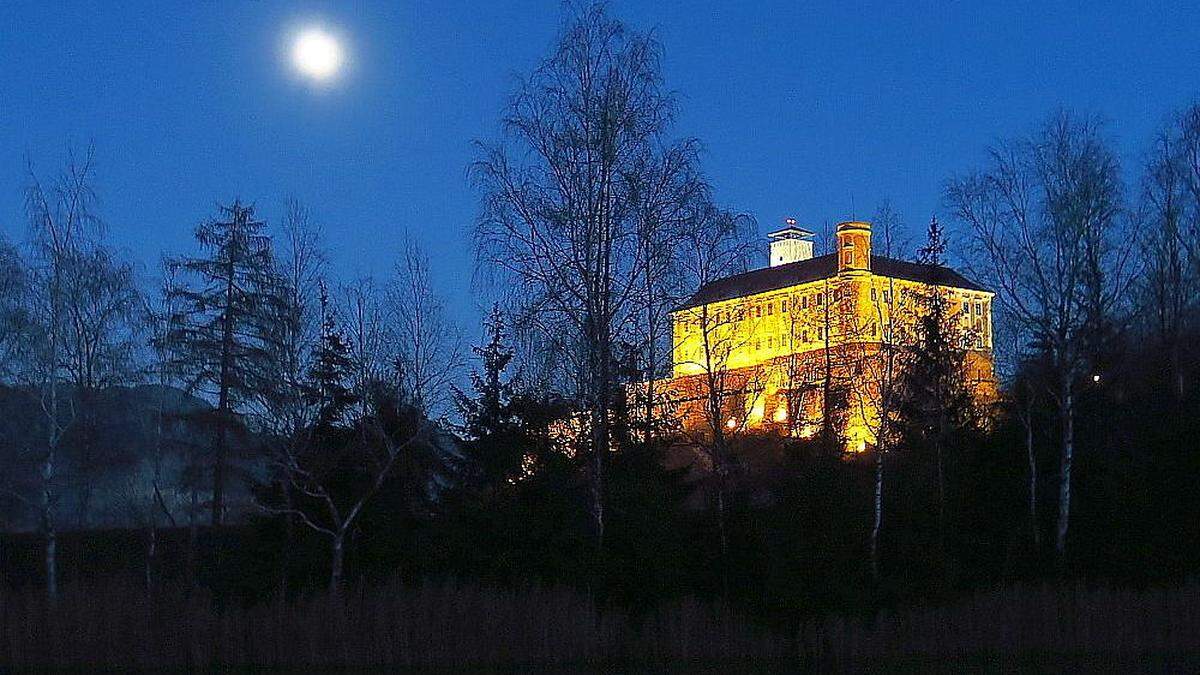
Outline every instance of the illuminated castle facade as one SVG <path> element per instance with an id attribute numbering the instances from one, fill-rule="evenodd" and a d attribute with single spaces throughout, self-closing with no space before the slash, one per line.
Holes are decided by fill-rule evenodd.
<path id="1" fill-rule="evenodd" d="M 770 234 L 770 266 L 705 284 L 673 312 L 673 375 L 665 384 L 666 397 L 685 433 L 712 434 L 719 414 L 722 435 L 747 432 L 811 437 L 821 427 L 825 413 L 836 408 L 825 404 L 825 396 L 837 396 L 835 427 L 849 450 L 860 451 L 875 443 L 880 426 L 879 395 L 884 378 L 895 376 L 897 348 L 913 344 L 916 324 L 929 293 L 941 293 L 968 349 L 965 376 L 981 397 L 994 394 L 991 309 L 993 294 L 950 268 L 906 262 L 872 254 L 870 223 L 845 221 L 836 227 L 836 252 L 813 257 L 813 234 L 788 221 L 788 226 Z"/>

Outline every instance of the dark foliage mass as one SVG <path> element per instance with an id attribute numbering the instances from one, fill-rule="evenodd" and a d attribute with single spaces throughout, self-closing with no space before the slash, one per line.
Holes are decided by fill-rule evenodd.
<path id="1" fill-rule="evenodd" d="M 480 146 L 480 261 L 503 285 L 474 350 L 465 350 L 430 282 L 430 260 L 409 242 L 389 283 L 330 281 L 317 229 L 293 203 L 278 236 L 239 200 L 196 229 L 196 255 L 168 258 L 158 294 L 137 289 L 132 265 L 106 246 L 94 207 L 92 156 L 72 157 L 60 179 L 43 185 L 31 170 L 26 202 L 32 234 L 24 247 L 0 243 L 0 666 L 212 667 L 467 666 L 675 667 L 726 672 L 758 665 L 864 668 L 919 667 L 940 658 L 968 667 L 1120 667 L 1143 658 L 1162 668 L 1195 669 L 1200 653 L 1200 517 L 1200 293 L 1200 103 L 1173 117 L 1153 143 L 1136 190 L 1129 190 L 1099 122 L 1061 112 L 1027 136 L 993 147 L 982 170 L 947 181 L 948 232 L 934 219 L 915 261 L 937 271 L 954 249 L 996 294 L 995 347 L 1002 376 L 994 399 L 971 389 L 967 345 L 984 346 L 932 286 L 914 294 L 918 313 L 903 341 L 887 325 L 872 358 L 848 348 L 854 379 L 871 380 L 881 405 L 874 446 L 848 453 L 839 430 L 857 381 L 834 381 L 829 348 L 820 382 L 824 423 L 812 433 L 757 433 L 726 419 L 726 405 L 751 389 L 705 359 L 704 432 L 683 434 L 656 386 L 671 369 L 671 308 L 699 286 L 745 269 L 752 222 L 713 203 L 695 139 L 670 139 L 675 103 L 661 82 L 659 45 L 594 6 L 575 13 L 556 48 L 512 101 L 505 142 Z M 877 217 L 890 256 L 893 212 Z"/>

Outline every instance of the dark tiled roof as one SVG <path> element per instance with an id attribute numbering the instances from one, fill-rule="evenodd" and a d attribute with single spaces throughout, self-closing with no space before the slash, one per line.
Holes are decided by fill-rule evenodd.
<path id="1" fill-rule="evenodd" d="M 834 253 L 797 262 L 759 269 L 725 278 L 705 284 L 676 309 L 685 309 L 710 303 L 772 291 L 835 276 L 837 272 L 837 262 Z M 878 256 L 871 256 L 872 271 L 875 275 L 972 290 L 984 291 L 988 290 L 947 267 L 914 263 Z"/>

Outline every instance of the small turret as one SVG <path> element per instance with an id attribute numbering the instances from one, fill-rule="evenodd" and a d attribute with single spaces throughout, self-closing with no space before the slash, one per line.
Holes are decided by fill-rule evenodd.
<path id="1" fill-rule="evenodd" d="M 836 228 L 838 263 L 838 273 L 869 272 L 871 268 L 871 223 L 860 221 L 840 222 Z"/>

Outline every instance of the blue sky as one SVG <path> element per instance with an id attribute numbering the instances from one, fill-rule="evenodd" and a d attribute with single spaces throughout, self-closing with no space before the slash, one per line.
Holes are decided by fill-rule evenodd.
<path id="1" fill-rule="evenodd" d="M 112 2 L 3 0 L 0 4 L 0 230 L 13 239 L 25 233 L 20 201 L 27 154 L 44 174 L 59 169 L 68 143 L 96 144 L 101 213 L 112 242 L 151 269 L 160 253 L 191 251 L 193 226 L 235 195 L 256 202 L 267 220 L 277 221 L 287 197 L 297 197 L 322 221 L 335 266 L 342 277 L 388 273 L 406 229 L 420 241 L 433 259 L 437 282 L 460 321 L 469 324 L 485 301 L 473 299 L 469 234 L 478 201 L 465 176 L 474 139 L 496 137 L 500 113 L 517 75 L 530 71 L 552 43 L 563 13 L 558 0 L 501 2 L 409 1 L 355 2 Z M 989 141 L 1026 131 L 1060 106 L 1102 116 L 1131 177 L 1151 134 L 1169 113 L 1200 95 L 1200 7 L 1195 3 L 908 2 L 882 6 L 833 2 L 614 2 L 611 11 L 639 29 L 653 29 L 664 47 L 666 83 L 679 97 L 678 135 L 698 136 L 707 148 L 704 164 L 722 204 L 753 214 L 764 232 L 792 214 L 804 225 L 869 214 L 881 199 L 889 198 L 915 232 L 939 209 L 941 185 L 949 176 L 978 164 Z M 335 84 L 317 89 L 296 77 L 287 59 L 287 39 L 303 26 L 320 25 L 344 38 L 351 62 Z"/>

